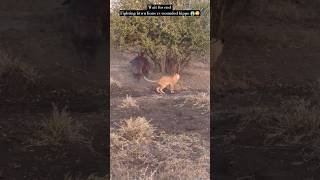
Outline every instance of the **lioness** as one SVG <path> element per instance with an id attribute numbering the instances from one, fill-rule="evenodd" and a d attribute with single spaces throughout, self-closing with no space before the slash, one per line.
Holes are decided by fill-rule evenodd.
<path id="1" fill-rule="evenodd" d="M 163 76 L 158 80 L 151 80 L 147 78 L 144 75 L 144 79 L 149 82 L 156 83 L 158 84 L 158 87 L 156 89 L 157 92 L 161 94 L 165 94 L 166 93 L 162 90 L 168 86 L 170 86 L 170 92 L 173 93 L 174 93 L 174 86 L 178 81 L 180 79 L 180 75 L 177 73 L 176 73 L 172 76 Z"/>

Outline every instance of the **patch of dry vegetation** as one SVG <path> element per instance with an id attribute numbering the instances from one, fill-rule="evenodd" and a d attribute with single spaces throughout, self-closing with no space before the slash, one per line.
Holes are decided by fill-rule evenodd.
<path id="1" fill-rule="evenodd" d="M 111 135 L 111 179 L 127 180 L 132 179 L 160 179 L 209 179 L 209 148 L 208 143 L 201 141 L 198 135 L 170 135 L 163 133 L 157 133 L 155 128 L 143 117 L 139 117 L 135 118 L 132 118 L 122 121 L 117 129 L 113 129 Z"/>
<path id="2" fill-rule="evenodd" d="M 31 144 L 37 146 L 51 146 L 49 145 L 57 146 L 61 146 L 71 144 L 82 144 L 89 145 L 90 143 L 89 139 L 84 136 L 83 133 L 86 129 L 80 122 L 76 121 L 71 117 L 69 112 L 64 107 L 60 112 L 55 105 L 53 105 L 52 117 L 45 120 L 39 125 L 39 128 L 34 135 L 34 139 L 31 139 Z"/>
<path id="3" fill-rule="evenodd" d="M 122 86 L 121 82 L 111 77 L 110 78 L 110 86 L 113 87 L 117 87 L 118 88 L 122 87 Z"/>
<path id="4" fill-rule="evenodd" d="M 110 179 L 106 176 L 100 177 L 102 176 L 97 176 L 96 174 L 92 174 L 90 175 L 86 178 L 81 177 L 80 175 L 76 176 L 73 176 L 69 174 L 68 174 L 64 176 L 64 180 L 108 180 Z"/>
<path id="5" fill-rule="evenodd" d="M 18 74 L 22 77 L 27 81 L 31 83 L 36 83 L 39 78 L 39 76 L 35 69 L 31 66 L 27 64 L 17 60 L 10 58 L 9 55 L 2 52 L 0 52 L 0 75 L 2 76 L 6 76 L 13 75 L 14 73 Z"/>
<path id="6" fill-rule="evenodd" d="M 138 109 L 139 105 L 138 107 L 136 100 L 131 97 L 132 96 L 126 95 L 126 98 L 122 100 L 121 104 L 120 105 L 121 108 L 126 108 L 137 107 Z"/>
<path id="7" fill-rule="evenodd" d="M 248 116 L 244 118 L 244 124 L 257 123 L 260 127 L 264 128 L 267 133 L 265 140 L 266 144 L 293 145 L 302 145 L 307 146 L 312 149 L 305 155 L 310 157 L 308 159 L 315 158 L 319 159 L 320 153 L 320 110 L 318 105 L 314 105 L 308 100 L 301 98 L 295 97 L 281 102 L 280 107 L 255 109 Z"/>
<path id="8" fill-rule="evenodd" d="M 184 104 L 189 103 L 191 103 L 194 107 L 199 109 L 203 109 L 206 113 L 210 111 L 210 94 L 206 92 L 199 92 L 199 93 L 191 95 L 186 96 L 185 99 Z"/>
<path id="9" fill-rule="evenodd" d="M 31 92 L 27 90 L 34 90 L 34 89 L 40 82 L 40 76 L 33 66 L 27 64 L 10 57 L 9 55 L 1 51 L 0 52 L 0 86 L 2 90 L 3 91 L 7 94 L 11 94 L 14 95 L 23 93 L 27 93 Z"/>

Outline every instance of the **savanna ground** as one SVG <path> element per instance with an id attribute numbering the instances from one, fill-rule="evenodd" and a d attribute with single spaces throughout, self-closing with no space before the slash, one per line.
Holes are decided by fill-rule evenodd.
<path id="1" fill-rule="evenodd" d="M 174 94 L 170 94 L 168 90 L 166 95 L 158 95 L 155 91 L 155 85 L 142 79 L 138 81 L 134 78 L 130 70 L 130 62 L 136 55 L 111 49 L 110 67 L 111 81 L 110 111 L 111 129 L 111 175 L 116 179 L 130 179 L 134 178 L 151 179 L 209 179 L 209 129 L 210 124 L 209 111 L 210 98 L 209 93 L 210 79 L 209 63 L 208 59 L 202 58 L 203 60 L 196 63 L 192 63 L 188 68 L 183 70 Z M 162 74 L 153 72 L 149 78 L 152 79 L 158 79 Z"/>
<path id="2" fill-rule="evenodd" d="M 217 66 L 214 99 L 212 128 L 213 166 L 213 175 L 216 180 L 241 179 L 277 180 L 290 179 L 294 180 L 309 179 L 319 179 L 320 142 L 319 95 L 320 41 L 319 20 L 319 1 L 267 1 L 251 1 L 247 6 L 243 6 L 245 1 L 239 1 L 225 17 L 223 33 L 225 40 L 224 52 Z M 231 11 L 245 7 L 242 11 Z"/>
<path id="3" fill-rule="evenodd" d="M 57 0 L 43 1 L 2 1 L 0 9 L 0 147 L 0 179 L 28 179 L 32 180 L 39 179 L 97 179 L 106 175 L 108 166 L 107 151 L 107 127 L 106 114 L 105 81 L 106 77 L 103 73 L 106 67 L 102 62 L 106 61 L 105 47 L 101 46 L 96 55 L 97 66 L 87 71 L 80 68 L 79 63 L 80 58 L 71 40 L 71 34 L 67 27 L 68 22 L 67 9 L 61 6 L 62 2 Z M 63 109 L 66 105 L 67 109 Z"/>

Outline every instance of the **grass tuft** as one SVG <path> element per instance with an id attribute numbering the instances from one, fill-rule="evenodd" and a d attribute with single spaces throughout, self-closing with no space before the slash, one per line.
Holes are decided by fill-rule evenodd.
<path id="1" fill-rule="evenodd" d="M 145 140 L 150 140 L 154 137 L 153 136 L 155 129 L 150 123 L 150 122 L 143 117 L 139 117 L 135 118 L 130 118 L 122 121 L 120 126 L 118 130 L 118 134 L 122 137 L 129 141 L 132 141 L 145 142 Z"/>
<path id="2" fill-rule="evenodd" d="M 18 76 L 24 80 L 28 83 L 32 84 L 36 84 L 39 79 L 39 75 L 35 69 L 35 68 L 27 64 L 20 61 L 18 61 L 9 57 L 10 56 L 2 52 L 0 52 L 0 77 L 17 76 Z"/>
<path id="3" fill-rule="evenodd" d="M 192 103 L 193 106 L 197 108 L 204 109 L 206 113 L 207 112 L 211 111 L 210 110 L 210 97 L 209 93 L 203 92 L 199 92 L 201 93 L 198 93 L 194 95 L 192 95 L 186 96 L 184 103 Z"/>
<path id="4" fill-rule="evenodd" d="M 263 108 L 252 112 L 246 117 L 243 119 L 245 120 L 243 124 L 248 125 L 251 123 L 255 123 L 264 129 L 267 133 L 265 140 L 265 144 L 288 145 L 301 145 L 307 147 L 311 150 L 305 155 L 312 159 L 311 157 L 319 159 L 320 151 L 320 118 L 320 110 L 318 105 L 314 105 L 308 100 L 301 98 L 297 97 L 293 97 L 293 98 L 282 101 L 279 107 L 269 108 Z"/>
<path id="5" fill-rule="evenodd" d="M 169 135 L 165 133 L 157 133 L 152 125 L 143 117 L 139 117 L 137 118 L 132 118 L 122 121 L 121 125 L 116 129 L 112 130 L 111 137 L 111 178 L 114 179 L 124 180 L 135 179 L 146 179 L 150 180 L 157 179 L 163 180 L 168 179 L 209 179 L 209 147 L 207 142 L 207 144 L 200 140 L 199 135 Z"/>
<path id="6" fill-rule="evenodd" d="M 136 100 L 131 97 L 132 96 L 126 95 L 126 96 L 125 100 L 124 98 L 120 106 L 122 108 L 139 107 L 137 104 Z"/>
<path id="7" fill-rule="evenodd" d="M 115 78 L 110 77 L 110 86 L 112 87 L 116 87 L 121 88 L 122 86 L 121 82 L 117 80 L 113 79 Z"/>
<path id="8" fill-rule="evenodd" d="M 33 66 L 30 65 L 12 58 L 4 52 L 0 51 L 0 90 L 4 95 L 8 97 L 15 96 L 21 97 L 25 96 L 29 96 L 33 94 L 39 90 L 41 77 L 40 76 Z"/>
<path id="9" fill-rule="evenodd" d="M 50 145 L 57 146 L 61 146 L 69 144 L 88 144 L 89 140 L 81 133 L 87 129 L 80 123 L 74 120 L 67 111 L 64 107 L 60 112 L 57 107 L 53 103 L 53 108 L 52 117 L 45 120 L 41 123 L 34 139 L 32 139 L 32 144 L 39 146 L 46 146 Z"/>

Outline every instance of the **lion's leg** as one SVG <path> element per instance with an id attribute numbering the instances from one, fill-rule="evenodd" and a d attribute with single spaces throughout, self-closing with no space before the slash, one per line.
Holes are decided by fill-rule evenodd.
<path id="1" fill-rule="evenodd" d="M 174 93 L 174 85 L 172 84 L 170 84 L 170 89 L 171 93 Z"/>
<path id="2" fill-rule="evenodd" d="M 159 94 L 161 94 L 160 87 L 157 87 L 156 90 Z"/>
<path id="3" fill-rule="evenodd" d="M 161 86 L 159 89 L 162 94 L 164 94 L 166 93 L 162 90 L 167 86 Z"/>

